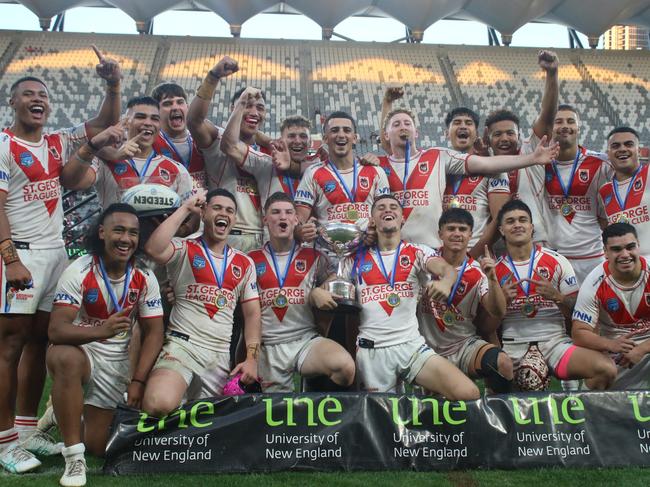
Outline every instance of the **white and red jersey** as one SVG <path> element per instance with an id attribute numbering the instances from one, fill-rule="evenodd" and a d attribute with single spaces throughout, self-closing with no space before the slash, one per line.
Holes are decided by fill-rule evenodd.
<path id="1" fill-rule="evenodd" d="M 491 195 L 500 194 L 510 195 L 508 175 L 503 173 L 492 177 L 476 175 L 467 176 L 455 175 L 447 175 L 447 182 L 443 196 L 443 210 L 449 209 L 453 203 L 471 213 L 474 221 L 472 236 L 468 244 L 468 248 L 472 248 L 482 236 L 491 216 L 489 205 L 489 199 Z"/>
<path id="2" fill-rule="evenodd" d="M 11 238 L 16 241 L 29 242 L 30 248 L 39 249 L 62 247 L 63 218 L 62 191 L 59 177 L 68 157 L 87 138 L 85 124 L 44 135 L 39 142 L 29 142 L 16 137 L 6 128 L 0 136 L 0 190 L 7 194 L 5 209 L 11 232 Z"/>
<path id="3" fill-rule="evenodd" d="M 98 256 L 86 255 L 73 262 L 64 272 L 59 281 L 54 300 L 54 306 L 69 306 L 79 311 L 73 321 L 73 325 L 87 327 L 99 327 L 116 311 L 100 269 Z M 144 267 L 136 265 L 130 268 L 128 279 L 128 288 L 125 293 L 126 274 L 118 279 L 108 279 L 114 295 L 120 302 L 122 308 L 133 308 L 129 316 L 133 326 L 138 319 L 162 318 L 163 312 L 158 283 L 152 272 Z M 131 329 L 113 337 L 84 344 L 98 352 L 106 361 L 117 361 L 128 360 L 128 347 L 131 336 Z"/>
<path id="4" fill-rule="evenodd" d="M 237 218 L 233 231 L 247 234 L 261 234 L 263 230 L 261 211 L 262 207 L 256 179 L 249 173 L 240 168 L 221 151 L 220 146 L 221 138 L 219 137 L 213 142 L 211 146 L 202 150 L 206 163 L 206 170 L 208 181 L 208 189 L 222 188 L 227 190 L 234 195 L 237 205 Z M 223 129 L 219 128 L 220 133 L 223 133 Z"/>
<path id="5" fill-rule="evenodd" d="M 517 288 L 517 295 L 510 303 L 502 323 L 503 338 L 516 343 L 536 341 L 545 341 L 560 335 L 565 335 L 565 320 L 564 316 L 555 302 L 546 299 L 537 293 L 535 283 L 521 283 Z M 576 293 L 579 289 L 575 274 L 568 260 L 556 252 L 540 246 L 535 246 L 534 270 L 530 277 L 539 281 L 540 277 L 550 281 L 555 288 L 564 296 Z M 515 273 L 507 255 L 498 260 L 495 270 L 500 284 L 505 285 L 509 279 L 517 281 L 517 274 L 521 280 L 529 277 L 529 259 L 523 261 L 514 261 Z M 530 286 L 528 294 L 524 291 L 528 285 Z"/>
<path id="6" fill-rule="evenodd" d="M 637 282 L 630 286 L 622 286 L 612 276 L 608 262 L 602 263 L 590 273 L 580 289 L 573 314 L 573 319 L 584 323 L 595 329 L 599 325 L 601 335 L 613 339 L 632 333 L 631 338 L 636 341 L 641 342 L 650 338 L 650 273 L 646 258 L 640 257 L 641 266 L 641 274 Z"/>
<path id="7" fill-rule="evenodd" d="M 638 234 L 641 254 L 650 257 L 650 187 L 648 187 L 648 165 L 644 163 L 633 177 L 622 182 L 611 180 L 602 185 L 599 190 L 599 216 L 607 220 L 609 224 L 620 222 L 626 222 L 634 225 Z M 616 186 L 618 193 L 618 199 L 615 190 Z"/>
<path id="8" fill-rule="evenodd" d="M 379 158 L 381 166 L 386 173 L 391 191 L 398 200 L 402 202 L 404 222 L 402 233 L 403 238 L 408 241 L 422 243 L 431 247 L 437 247 L 441 245 L 438 235 L 438 222 L 443 210 L 443 195 L 445 190 L 447 174 L 467 174 L 466 165 L 468 154 L 445 148 L 432 148 L 415 152 L 409 159 L 407 180 L 404 186 L 406 167 L 405 161 L 389 156 L 383 156 Z"/>
<path id="9" fill-rule="evenodd" d="M 252 251 L 247 255 L 254 261 L 262 312 L 262 343 L 269 345 L 294 341 L 317 331 L 311 307 L 307 301 L 312 289 L 326 280 L 331 271 L 327 259 L 324 255 L 312 248 L 304 248 L 297 245 L 289 266 L 282 289 L 280 289 L 279 278 L 275 271 L 272 256 L 266 243 L 263 248 Z M 278 271 L 282 274 L 286 268 L 291 252 L 275 253 Z M 276 307 L 274 301 L 280 293 L 286 297 L 287 307 Z"/>
<path id="10" fill-rule="evenodd" d="M 194 141 L 189 132 L 184 140 L 176 141 L 170 136 L 160 130 L 156 139 L 153 145 L 153 151 L 175 161 L 185 167 L 192 178 L 193 186 L 193 191 L 203 188 L 207 190 L 207 179 L 205 171 L 205 163 L 203 155 Z"/>
<path id="11" fill-rule="evenodd" d="M 379 167 L 362 165 L 356 162 L 357 168 L 356 193 L 353 189 L 354 183 L 354 168 L 338 170 L 349 191 L 354 192 L 352 202 L 332 167 L 332 162 L 316 162 L 305 171 L 295 196 L 296 204 L 312 208 L 314 215 L 322 225 L 333 222 L 340 222 L 355 223 L 360 219 L 369 219 L 372 205 L 377 196 L 390 193 L 389 185 L 383 170 Z"/>
<path id="12" fill-rule="evenodd" d="M 473 321 L 482 298 L 489 292 L 488 278 L 483 272 L 478 262 L 467 255 L 467 264 L 458 284 L 456 291 L 450 304 L 423 297 L 420 304 L 420 330 L 429 345 L 439 354 L 447 356 L 458 352 L 469 338 L 478 335 Z M 452 324 L 446 324 L 442 317 L 449 309 L 453 313 L 454 319 Z M 456 268 L 460 276 L 462 265 Z"/>
<path id="13" fill-rule="evenodd" d="M 300 182 L 300 177 L 294 177 L 287 172 L 278 170 L 273 163 L 270 155 L 258 151 L 249 147 L 243 163 L 243 168 L 255 178 L 260 195 L 261 207 L 264 208 L 267 198 L 276 192 L 282 192 L 287 194 L 294 198 Z"/>
<path id="14" fill-rule="evenodd" d="M 396 260 L 398 258 L 393 288 L 384 275 L 374 248 L 361 252 L 358 256 L 350 256 L 343 261 L 343 276 L 351 276 L 356 286 L 356 297 L 362 308 L 360 316 L 359 338 L 373 341 L 375 347 L 383 347 L 401 344 L 420 337 L 418 322 L 416 313 L 421 286 L 428 282 L 429 274 L 426 268 L 427 261 L 435 255 L 431 248 L 402 241 L 397 257 L 397 249 L 380 253 L 386 272 L 391 275 Z M 399 297 L 399 305 L 395 306 L 390 304 L 395 294 Z"/>
<path id="15" fill-rule="evenodd" d="M 192 179 L 185 167 L 173 160 L 161 155 L 153 153 L 153 157 L 147 167 L 148 158 L 135 158 L 119 161 L 104 161 L 93 167 L 96 171 L 96 178 L 95 187 L 97 191 L 99 203 L 102 208 L 106 208 L 111 204 L 119 202 L 124 192 L 135 185 L 142 184 L 160 184 L 168 187 L 175 191 L 185 201 L 192 193 Z M 146 170 L 146 174 L 142 171 Z"/>
<path id="16" fill-rule="evenodd" d="M 238 301 L 243 302 L 259 299 L 256 282 L 254 264 L 247 255 L 228 246 L 226 268 L 222 288 L 218 286 L 217 280 L 199 237 L 194 239 L 172 239 L 174 251 L 166 266 L 170 282 L 173 287 L 176 300 L 171 312 L 168 330 L 189 336 L 189 342 L 217 352 L 228 352 L 232 333 L 234 310 Z M 223 256 L 209 252 L 218 273 L 222 271 Z M 225 298 L 224 307 L 218 307 L 219 298 Z"/>

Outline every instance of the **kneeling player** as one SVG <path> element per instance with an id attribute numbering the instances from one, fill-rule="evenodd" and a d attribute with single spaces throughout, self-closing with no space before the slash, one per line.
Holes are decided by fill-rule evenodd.
<path id="1" fill-rule="evenodd" d="M 263 248 L 249 253 L 255 265 L 262 309 L 262 344 L 259 362 L 259 372 L 262 379 L 262 387 L 265 392 L 285 392 L 293 390 L 293 373 L 297 372 L 304 376 L 326 375 L 336 384 L 343 387 L 349 387 L 354 380 L 355 366 L 353 359 L 344 348 L 332 340 L 319 336 L 310 304 L 314 302 L 324 307 L 328 301 L 333 305 L 331 294 L 322 289 L 312 289 L 328 277 L 328 266 L 326 257 L 314 249 L 301 247 L 293 238 L 295 228 L 298 223 L 295 204 L 290 196 L 277 191 L 266 200 L 264 211 L 264 222 L 268 230 L 270 239 Z"/>
<path id="2" fill-rule="evenodd" d="M 444 302 L 428 299 L 421 300 L 421 331 L 427 342 L 439 354 L 447 359 L 471 378 L 482 377 L 492 391 L 500 393 L 510 392 L 512 377 L 512 363 L 509 357 L 497 347 L 481 339 L 473 322 L 476 318 L 479 304 L 493 317 L 499 320 L 505 315 L 506 302 L 495 273 L 495 263 L 489 254 L 489 250 L 485 245 L 485 254 L 478 263 L 467 252 L 468 246 L 473 230 L 473 217 L 467 210 L 460 208 L 451 208 L 444 212 L 439 221 L 439 235 L 443 243 L 440 253 L 443 259 L 450 265 L 456 268 L 458 275 L 449 297 Z"/>
<path id="3" fill-rule="evenodd" d="M 516 386 L 524 390 L 541 390 L 547 387 L 549 370 L 560 380 L 586 378 L 593 389 L 606 389 L 614 380 L 616 371 L 613 363 L 602 354 L 574 345 L 565 330 L 565 321 L 571 317 L 578 289 L 576 278 L 571 265 L 565 257 L 551 250 L 533 244 L 533 226 L 530 209 L 521 200 L 514 200 L 505 204 L 499 213 L 497 221 L 499 230 L 506 242 L 506 254 L 497 262 L 496 271 L 508 303 L 507 312 L 503 321 L 503 349 L 513 360 Z"/>
<path id="4" fill-rule="evenodd" d="M 236 219 L 237 208 L 233 194 L 223 189 L 214 189 L 206 194 L 201 190 L 190 198 L 155 230 L 145 246 L 146 253 L 159 265 L 166 264 L 169 278 L 175 294 L 175 302 L 170 316 L 165 343 L 147 386 L 142 408 L 152 415 L 163 416 L 180 406 L 184 396 L 189 400 L 221 394 L 230 372 L 230 344 L 235 306 L 240 300 L 244 316 L 247 359 L 236 366 L 231 375 L 241 372 L 244 385 L 257 380 L 257 360 L 260 343 L 260 307 L 253 263 L 249 257 L 225 244 Z M 173 237 L 184 220 L 191 214 L 201 214 L 204 230 L 200 237 L 184 240 Z"/>
<path id="5" fill-rule="evenodd" d="M 62 452 L 66 462 L 66 469 L 60 481 L 62 486 L 82 486 L 86 483 L 84 454 L 86 447 L 94 455 L 103 456 L 114 410 L 127 391 L 127 404 L 139 408 L 149 372 L 155 361 L 163 342 L 163 327 L 161 301 L 157 282 L 149 270 L 137 263 L 134 257 L 139 241 L 139 225 L 135 210 L 127 204 L 112 204 L 101 214 L 97 226 L 87 238 L 89 255 L 80 258 L 68 267 L 59 282 L 49 327 L 49 337 L 52 344 L 47 353 L 47 365 L 53 380 L 52 391 L 53 408 L 65 445 Z M 131 375 L 128 349 L 132 327 L 136 320 L 141 324 L 142 346 L 137 364 Z M 82 434 L 82 415 L 84 425 Z"/>
<path id="6" fill-rule="evenodd" d="M 640 246 L 635 228 L 627 223 L 614 223 L 603 230 L 603 239 L 607 261 L 597 267 L 589 274 L 580 290 L 573 315 L 572 335 L 575 343 L 590 349 L 611 353 L 618 367 L 618 374 L 611 388 L 619 390 L 630 389 L 647 389 L 650 385 L 650 299 L 650 276 L 647 260 L 640 255 Z M 600 334 L 595 328 L 600 327 Z"/>
<path id="7" fill-rule="evenodd" d="M 479 398 L 479 391 L 473 382 L 447 360 L 435 354 L 419 333 L 416 312 L 421 283 L 432 274 L 441 278 L 432 282 L 427 290 L 433 299 L 447 299 L 456 278 L 455 270 L 441 258 L 433 256 L 433 251 L 427 247 L 414 245 L 400 239 L 403 220 L 402 207 L 393 195 L 382 195 L 375 200 L 371 210 L 371 222 L 375 224 L 378 235 L 377 245 L 345 260 L 343 272 L 347 275 L 352 275 L 356 285 L 356 291 L 361 307 L 357 357 L 357 372 L 361 388 L 367 391 L 386 392 L 396 392 L 401 390 L 403 382 L 416 383 L 429 390 L 440 393 L 451 400 L 470 400 Z"/>

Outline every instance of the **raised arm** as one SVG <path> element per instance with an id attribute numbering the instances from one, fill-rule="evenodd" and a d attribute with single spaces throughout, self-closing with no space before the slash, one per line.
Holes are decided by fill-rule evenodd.
<path id="1" fill-rule="evenodd" d="M 494 174 L 502 172 L 509 172 L 513 170 L 536 165 L 545 165 L 550 163 L 559 155 L 559 145 L 555 141 L 547 145 L 546 142 L 548 138 L 545 135 L 540 141 L 533 153 L 513 156 L 507 155 L 486 157 L 475 155 L 468 156 L 466 163 L 467 171 L 472 174 Z"/>
<path id="2" fill-rule="evenodd" d="M 498 280 L 495 270 L 496 263 L 491 255 L 488 245 L 484 245 L 484 254 L 479 260 L 482 270 L 486 274 L 488 281 L 488 293 L 481 298 L 481 304 L 492 317 L 497 319 L 501 319 L 505 316 L 507 307 L 506 300 Z"/>
<path id="3" fill-rule="evenodd" d="M 121 112 L 121 92 L 120 88 L 121 78 L 121 72 L 119 64 L 116 60 L 111 59 L 104 56 L 95 45 L 91 46 L 98 58 L 98 63 L 96 66 L 96 71 L 99 76 L 106 81 L 106 93 L 98 114 L 86 123 L 87 134 L 89 139 L 103 130 L 117 123 L 119 120 Z"/>
<path id="4" fill-rule="evenodd" d="M 552 137 L 552 131 L 559 100 L 559 88 L 558 71 L 559 61 L 555 52 L 546 50 L 539 50 L 538 59 L 539 66 L 546 72 L 545 86 L 542 98 L 540 113 L 533 125 L 533 131 L 537 137 L 541 139 L 544 136 Z"/>
<path id="5" fill-rule="evenodd" d="M 390 86 L 385 89 L 384 96 L 382 100 L 382 108 L 379 122 L 380 124 L 379 130 L 382 149 L 388 154 L 392 153 L 390 145 L 383 135 L 386 121 L 385 119 L 392 109 L 394 101 L 403 98 L 404 94 L 404 90 L 402 86 Z"/>
<path id="6" fill-rule="evenodd" d="M 247 87 L 235 104 L 227 124 L 223 133 L 220 146 L 222 151 L 238 165 L 242 166 L 249 149 L 248 145 L 240 140 L 240 132 L 241 124 L 245 110 L 249 103 L 254 103 L 261 98 L 261 92 L 258 88 Z"/>

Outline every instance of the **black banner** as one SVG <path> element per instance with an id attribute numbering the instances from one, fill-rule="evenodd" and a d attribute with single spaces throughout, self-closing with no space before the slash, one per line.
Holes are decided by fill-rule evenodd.
<path id="1" fill-rule="evenodd" d="M 555 393 L 537 393 L 489 396 L 477 401 L 453 402 L 427 396 L 379 394 L 261 394 L 204 400 L 189 404 L 161 420 L 124 408 L 118 409 L 108 445 L 104 472 L 110 474 L 159 473 L 266 472 L 284 470 L 387 470 L 400 469 L 433 470 L 482 468 L 512 468 L 554 466 L 650 466 L 650 391 L 623 392 Z"/>

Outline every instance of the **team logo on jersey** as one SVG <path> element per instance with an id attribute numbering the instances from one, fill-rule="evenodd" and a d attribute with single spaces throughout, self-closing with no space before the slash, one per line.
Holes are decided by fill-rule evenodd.
<path id="1" fill-rule="evenodd" d="M 336 190 L 336 185 L 335 181 L 329 180 L 331 181 L 326 181 L 324 184 L 323 189 L 325 193 L 330 193 Z"/>
<path id="2" fill-rule="evenodd" d="M 126 173 L 127 171 L 127 165 L 124 163 L 118 163 L 114 166 L 114 170 L 115 174 L 120 175 L 122 175 Z"/>
<path id="3" fill-rule="evenodd" d="M 99 294 L 99 289 L 95 288 L 92 288 L 85 292 L 85 301 L 91 304 L 95 304 L 98 300 Z"/>
<path id="4" fill-rule="evenodd" d="M 389 167 L 383 167 L 383 169 L 387 176 L 390 176 L 391 172 L 391 168 Z"/>
<path id="5" fill-rule="evenodd" d="M 370 182 L 368 178 L 363 176 L 359 178 L 359 184 L 360 188 L 366 190 L 370 188 Z"/>
<path id="6" fill-rule="evenodd" d="M 646 306 L 650 306 L 650 293 L 644 293 L 644 298 L 646 305 Z"/>
<path id="7" fill-rule="evenodd" d="M 169 172 L 165 169 L 162 169 L 162 167 L 159 171 L 160 176 L 163 181 L 167 183 L 169 183 L 171 180 L 171 176 Z"/>
<path id="8" fill-rule="evenodd" d="M 135 304 L 138 298 L 138 291 L 134 289 L 131 289 L 128 294 L 128 295 L 127 299 L 129 304 Z"/>
<path id="9" fill-rule="evenodd" d="M 548 268 L 546 267 L 538 267 L 536 270 L 537 274 L 544 279 L 548 280 L 550 276 L 550 273 Z"/>
<path id="10" fill-rule="evenodd" d="M 196 268 L 197 269 L 201 269 L 205 267 L 206 265 L 206 260 L 202 257 L 197 255 L 193 257 L 192 263 L 192 267 Z"/>
<path id="11" fill-rule="evenodd" d="M 259 276 L 261 276 L 265 274 L 267 268 L 266 263 L 262 262 L 256 264 L 256 274 Z"/>
<path id="12" fill-rule="evenodd" d="M 461 280 L 458 286 L 457 291 L 457 295 L 461 295 L 465 294 L 467 287 L 467 282 L 462 280 Z"/>
<path id="13" fill-rule="evenodd" d="M 607 194 L 604 199 L 604 203 L 606 206 L 610 203 L 612 199 L 612 195 L 611 194 Z"/>
<path id="14" fill-rule="evenodd" d="M 24 152 L 19 155 L 20 160 L 20 164 L 27 168 L 33 165 L 34 162 L 32 154 L 29 152 Z"/>
<path id="15" fill-rule="evenodd" d="M 50 148 L 49 146 L 49 151 L 54 158 L 58 160 L 61 160 L 61 157 L 56 147 L 52 146 Z"/>
<path id="16" fill-rule="evenodd" d="M 426 174 L 428 171 L 428 162 L 420 162 L 418 166 L 418 169 L 420 173 Z"/>
<path id="17" fill-rule="evenodd" d="M 304 273 L 305 272 L 307 267 L 306 262 L 305 260 L 301 259 L 296 259 L 294 263 L 294 265 L 296 272 L 300 273 Z"/>
<path id="18" fill-rule="evenodd" d="M 588 182 L 589 180 L 589 170 L 587 169 L 580 169 L 578 174 L 579 176 L 579 180 L 582 182 Z"/>
<path id="19" fill-rule="evenodd" d="M 636 179 L 633 186 L 633 190 L 638 191 L 641 189 L 642 189 L 643 183 L 641 179 Z"/>
<path id="20" fill-rule="evenodd" d="M 608 298 L 606 302 L 606 306 L 608 311 L 611 312 L 616 312 L 620 309 L 620 305 L 618 300 L 615 298 Z"/>
<path id="21" fill-rule="evenodd" d="M 241 268 L 233 264 L 231 268 L 233 276 L 237 279 L 240 279 L 242 275 Z"/>
<path id="22" fill-rule="evenodd" d="M 553 173 L 549 172 L 547 172 L 545 176 L 546 183 L 547 182 L 551 182 L 553 178 Z"/>
<path id="23" fill-rule="evenodd" d="M 360 265 L 360 271 L 363 273 L 367 273 L 371 271 L 373 267 L 373 265 L 372 261 L 368 260 L 367 260 Z"/>
<path id="24" fill-rule="evenodd" d="M 481 176 L 471 176 L 470 175 L 469 180 L 471 183 L 475 183 L 479 181 L 480 177 Z"/>
<path id="25" fill-rule="evenodd" d="M 409 266 L 411 263 L 410 259 L 408 255 L 401 255 L 399 260 L 400 266 L 405 268 Z"/>

